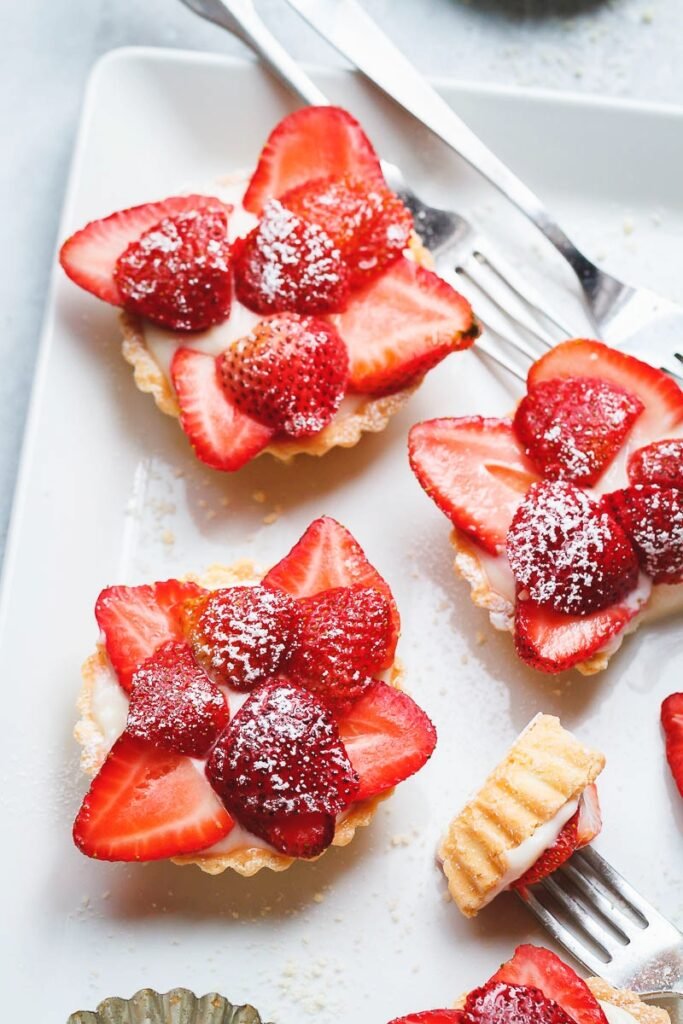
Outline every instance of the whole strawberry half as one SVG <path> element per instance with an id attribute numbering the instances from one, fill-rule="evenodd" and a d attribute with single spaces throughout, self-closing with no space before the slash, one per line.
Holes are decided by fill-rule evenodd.
<path id="1" fill-rule="evenodd" d="M 323 812 L 309 812 L 292 815 L 251 815 L 243 813 L 241 821 L 252 833 L 263 839 L 280 852 L 291 857 L 306 859 L 314 858 L 320 855 L 333 842 L 336 826 L 336 818 L 334 814 Z"/>
<path id="2" fill-rule="evenodd" d="M 124 308 L 173 330 L 194 331 L 203 330 L 230 317 L 232 286 L 227 216 L 224 210 L 216 208 L 202 211 L 190 211 L 165 218 L 129 245 L 117 260 L 114 275 Z"/>
<path id="3" fill-rule="evenodd" d="M 667 761 L 679 792 L 683 797 L 683 693 L 674 693 L 664 700 L 661 707 L 661 721 L 665 736 L 666 752 Z"/>
<path id="4" fill-rule="evenodd" d="M 255 686 L 275 676 L 285 665 L 299 638 L 302 616 L 298 603 L 288 595 L 262 586 L 235 586 L 214 591 L 194 605 L 189 635 L 190 644 L 197 660 L 216 681 L 242 691 L 252 690 Z"/>
<path id="5" fill-rule="evenodd" d="M 213 748 L 206 766 L 207 777 L 229 811 L 250 828 L 261 819 L 304 814 L 337 814 L 354 799 L 358 786 L 358 779 L 339 737 L 337 726 L 330 712 L 309 692 L 288 682 L 275 681 L 263 684 L 254 690 Z"/>
<path id="6" fill-rule="evenodd" d="M 332 420 L 345 394 L 348 378 L 348 350 L 333 326 L 325 321 L 285 312 L 260 322 L 249 334 L 232 345 L 218 360 L 223 388 L 238 408 L 278 432 L 291 437 L 306 437 L 318 433 Z"/>
<path id="7" fill-rule="evenodd" d="M 467 994 L 464 1010 L 464 1017 L 467 1024 L 519 1024 L 526 1021 L 535 1024 L 576 1024 L 572 1017 L 556 1002 L 545 995 L 543 990 L 532 986 L 509 984 L 492 979 L 483 986 Z"/>
<path id="8" fill-rule="evenodd" d="M 350 270 L 350 287 L 355 288 L 372 281 L 401 256 L 409 241 L 413 226 L 412 215 L 396 194 L 381 182 L 373 182 L 351 175 L 317 178 L 281 195 L 282 204 L 300 217 L 321 227 L 338 247 Z"/>
<path id="9" fill-rule="evenodd" d="M 561 479 L 584 485 L 594 485 L 622 446 L 635 421 L 645 408 L 642 401 L 615 384 L 594 377 L 546 379 L 529 391 L 519 404 L 514 419 L 514 428 L 528 455 L 543 474 L 550 479 Z"/>
<path id="10" fill-rule="evenodd" d="M 95 608 L 95 616 L 104 636 L 106 651 L 123 689 L 129 691 L 134 672 L 166 641 L 184 639 L 187 605 L 207 592 L 196 583 L 171 580 L 133 587 L 117 586 L 104 589 L 98 597 Z"/>
<path id="11" fill-rule="evenodd" d="M 229 709 L 224 695 L 197 664 L 188 645 L 179 641 L 169 641 L 163 645 L 135 671 L 132 680 L 126 729 L 130 736 L 147 741 L 160 748 L 197 758 L 204 757 L 229 721 Z"/>
<path id="12" fill-rule="evenodd" d="M 545 948 L 526 944 L 518 947 L 510 960 L 503 964 L 490 981 L 515 986 L 528 986 L 541 991 L 567 1014 L 577 1024 L 607 1024 L 604 1011 L 584 980 L 555 954 Z"/>
<path id="13" fill-rule="evenodd" d="M 533 484 L 514 515 L 507 539 L 508 559 L 518 585 L 518 601 L 526 600 L 568 615 L 587 615 L 616 603 L 636 586 L 638 579 L 638 562 L 630 541 L 617 521 L 603 508 L 591 500 L 585 492 L 569 483 L 545 481 Z"/>
<path id="14" fill-rule="evenodd" d="M 675 438 L 656 441 L 633 452 L 628 461 L 628 476 L 631 484 L 655 484 L 665 487 L 683 488 L 683 438 Z"/>
<path id="15" fill-rule="evenodd" d="M 340 252 L 326 232 L 289 211 L 277 200 L 269 200 L 258 224 L 245 238 L 236 240 L 233 247 L 233 260 L 236 296 L 243 305 L 260 314 L 291 312 L 317 314 L 339 312 L 345 308 L 349 291 L 349 272 Z"/>
<path id="16" fill-rule="evenodd" d="M 125 732 L 112 748 L 99 772 L 93 780 L 74 824 L 73 835 L 77 847 L 88 856 L 107 861 L 148 861 L 187 854 L 206 849 L 228 834 L 234 826 L 234 821 L 205 778 L 188 757 L 160 749 Z"/>
<path id="17" fill-rule="evenodd" d="M 300 602 L 303 616 L 303 627 L 299 644 L 288 665 L 287 672 L 297 684 L 304 686 L 334 710 L 342 711 L 349 708 L 372 683 L 372 675 L 381 670 L 392 644 L 392 621 L 389 601 L 379 590 L 365 587 L 341 588 L 328 590 Z"/>
<path id="18" fill-rule="evenodd" d="M 604 496 L 603 505 L 621 525 L 633 544 L 642 568 L 657 583 L 679 583 L 683 578 L 683 490 L 660 487 L 654 484 L 632 486 Z"/>
<path id="19" fill-rule="evenodd" d="M 300 109 L 285 117 L 272 131 L 265 145 L 243 200 L 245 208 L 255 214 L 260 214 L 268 199 L 280 197 L 283 193 L 311 180 L 332 175 L 341 176 L 351 174 L 367 182 L 383 182 L 379 159 L 358 121 L 342 108 L 330 106 L 314 106 Z"/>

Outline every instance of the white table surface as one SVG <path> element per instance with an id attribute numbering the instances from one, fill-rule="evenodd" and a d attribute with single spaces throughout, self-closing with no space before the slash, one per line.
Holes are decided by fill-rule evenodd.
<path id="1" fill-rule="evenodd" d="M 58 221 L 85 81 L 93 62 L 111 48 L 135 44 L 242 53 L 244 48 L 227 34 L 195 17 L 174 0 L 0 0 L 2 55 L 0 62 L 0 119 L 3 155 L 0 161 L 0 367 L 0 545 L 3 549 Z M 679 0 L 365 0 L 368 9 L 424 72 L 476 81 L 551 88 L 672 103 L 683 102 L 683 62 L 680 58 L 680 41 L 683 36 L 683 2 Z M 340 61 L 280 0 L 262 0 L 260 10 L 297 58 L 323 63 Z"/>

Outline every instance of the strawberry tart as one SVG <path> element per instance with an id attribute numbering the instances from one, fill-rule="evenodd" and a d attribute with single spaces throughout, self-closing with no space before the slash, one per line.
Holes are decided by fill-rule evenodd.
<path id="1" fill-rule="evenodd" d="M 118 212 L 84 226 L 62 245 L 60 263 L 73 282 L 122 310 L 124 357 L 133 365 L 138 388 L 153 395 L 160 410 L 178 418 L 198 458 L 216 470 L 235 471 L 265 450 L 284 460 L 302 452 L 320 456 L 335 446 L 353 447 L 365 431 L 381 431 L 428 371 L 453 351 L 470 346 L 480 332 L 468 301 L 429 268 L 430 258 L 416 234 L 410 212 L 385 183 L 377 155 L 358 122 L 339 107 L 311 107 L 290 114 L 271 132 L 251 177 L 235 175 L 204 192 L 176 196 Z"/>
<path id="2" fill-rule="evenodd" d="M 83 748 L 82 765 L 93 778 L 74 825 L 74 842 L 85 855 L 102 860 L 144 861 L 171 858 L 177 863 L 194 863 L 212 875 L 230 868 L 248 876 L 265 867 L 281 871 L 298 858 L 315 858 L 331 845 L 348 845 L 357 827 L 368 824 L 379 802 L 428 760 L 436 743 L 435 727 L 399 685 L 400 673 L 395 657 L 400 620 L 390 589 L 348 531 L 329 517 L 314 521 L 289 554 L 263 576 L 245 561 L 229 568 L 215 566 L 203 576 L 133 587 L 113 586 L 101 592 L 94 608 L 103 639 L 85 665 L 76 736 Z"/>
<path id="3" fill-rule="evenodd" d="M 600 978 L 583 979 L 554 953 L 542 947 L 523 945 L 517 948 L 513 956 L 482 986 L 470 992 L 459 1001 L 456 1008 L 417 1012 L 394 1020 L 389 1024 L 671 1024 L 669 1015 L 664 1009 L 647 1004 L 633 992 L 613 987 Z"/>
<path id="4" fill-rule="evenodd" d="M 465 916 L 473 917 L 501 892 L 513 888 L 524 888 L 549 875 L 577 850 L 591 842 L 601 829 L 601 816 L 595 781 L 606 763 L 603 755 L 586 747 L 564 728 L 556 717 L 540 714 L 533 719 L 480 789 L 451 823 L 439 849 L 439 854 L 453 900 Z"/>
<path id="5" fill-rule="evenodd" d="M 527 392 L 512 418 L 461 417 L 432 420 L 412 427 L 409 443 L 410 463 L 422 487 L 452 522 L 456 571 L 469 582 L 474 603 L 488 610 L 494 627 L 512 632 L 519 657 L 533 668 L 552 674 L 574 667 L 586 675 L 603 670 L 627 633 L 634 631 L 642 621 L 680 608 L 683 592 L 683 392 L 668 374 L 596 341 L 576 339 L 558 345 L 533 364 L 528 374 Z"/>

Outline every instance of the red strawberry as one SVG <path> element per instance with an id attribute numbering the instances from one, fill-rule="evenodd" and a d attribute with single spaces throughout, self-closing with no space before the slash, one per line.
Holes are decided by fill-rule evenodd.
<path id="1" fill-rule="evenodd" d="M 411 429 L 409 437 L 409 454 L 411 466 L 424 490 L 457 527 L 465 532 L 492 554 L 499 554 L 505 546 L 508 530 L 516 509 L 531 484 L 537 479 L 535 471 L 514 434 L 510 420 L 475 417 L 435 419 L 418 424 Z"/>
<path id="2" fill-rule="evenodd" d="M 243 822 L 252 833 L 264 839 L 278 851 L 288 856 L 306 859 L 318 857 L 332 842 L 336 827 L 336 815 L 322 812 L 312 812 L 293 815 L 275 816 L 259 816 L 251 817 L 242 815 Z"/>
<path id="3" fill-rule="evenodd" d="M 117 260 L 114 277 L 126 309 L 173 330 L 199 331 L 229 318 L 232 299 L 232 285 L 227 217 L 223 208 L 200 212 L 192 211 L 166 218 L 130 244 Z"/>
<path id="4" fill-rule="evenodd" d="M 679 792 L 683 797 L 683 693 L 674 693 L 664 700 L 661 707 L 661 721 L 665 736 L 666 756 L 673 777 Z"/>
<path id="5" fill-rule="evenodd" d="M 251 828 L 263 817 L 295 816 L 306 813 L 336 815 L 353 801 L 358 787 L 358 778 L 341 743 L 337 726 L 331 714 L 307 691 L 286 681 L 272 681 L 255 689 L 219 739 L 209 757 L 206 768 L 208 778 L 232 814 Z"/>
<path id="6" fill-rule="evenodd" d="M 389 1024 L 461 1024 L 465 1021 L 464 1012 L 458 1009 L 435 1009 L 437 1010 L 423 1011 L 389 1021 Z"/>
<path id="7" fill-rule="evenodd" d="M 558 1003 L 547 997 L 541 989 L 529 986 L 511 985 L 492 979 L 483 986 L 469 993 L 466 999 L 464 1017 L 467 1024 L 519 1024 L 523 1022 L 533 1022 L 533 1024 L 576 1024 L 573 1019 Z"/>
<path id="8" fill-rule="evenodd" d="M 586 615 L 613 605 L 636 587 L 638 580 L 638 561 L 628 538 L 617 521 L 600 505 L 593 502 L 586 493 L 572 484 L 559 481 L 545 481 L 532 485 L 516 512 L 508 533 L 506 554 L 518 585 L 518 601 L 529 601 L 568 615 Z"/>
<path id="9" fill-rule="evenodd" d="M 633 452 L 628 461 L 628 474 L 631 484 L 657 484 L 664 487 L 683 488 L 683 438 L 675 438 L 656 441 Z"/>
<path id="10" fill-rule="evenodd" d="M 203 758 L 229 721 L 229 709 L 224 695 L 196 663 L 189 645 L 179 641 L 169 641 L 163 645 L 135 671 L 132 681 L 126 730 L 130 735 L 164 749 L 197 758 Z"/>
<path id="11" fill-rule="evenodd" d="M 96 601 L 95 613 L 98 624 L 103 633 L 106 650 L 121 685 L 126 691 L 130 690 L 132 676 L 138 667 L 166 641 L 184 639 L 184 608 L 187 602 L 199 597 L 206 592 L 194 583 L 169 580 L 155 584 L 134 587 L 116 586 L 103 590 Z"/>
<path id="12" fill-rule="evenodd" d="M 683 392 L 670 376 L 648 364 L 599 342 L 582 339 L 573 339 L 556 346 L 530 367 L 527 381 L 529 390 L 535 389 L 543 382 L 551 379 L 587 377 L 593 379 L 598 378 L 622 388 L 628 393 L 639 398 L 645 407 L 634 426 L 632 434 L 633 440 L 660 437 L 675 425 L 683 421 Z"/>
<path id="13" fill-rule="evenodd" d="M 217 590 L 208 595 L 204 601 L 197 605 L 189 636 L 195 656 L 217 682 L 244 691 L 252 690 L 257 684 L 276 675 L 285 664 L 297 643 L 300 632 L 302 615 L 297 602 L 288 595 L 262 586 L 238 586 Z"/>
<path id="14" fill-rule="evenodd" d="M 270 570 L 262 581 L 263 585 L 284 591 L 296 597 L 308 597 L 332 588 L 358 586 L 372 587 L 386 596 L 390 603 L 394 628 L 394 637 L 387 654 L 387 662 L 381 667 L 389 667 L 393 661 L 396 644 L 400 630 L 400 619 L 390 588 L 384 579 L 369 562 L 360 546 L 347 529 L 330 517 L 325 516 L 313 521 L 289 554 Z"/>
<path id="15" fill-rule="evenodd" d="M 167 218 L 190 212 L 200 212 L 222 210 L 227 217 L 232 209 L 216 198 L 198 195 L 170 197 L 163 201 L 136 206 L 113 214 L 103 219 L 90 222 L 85 227 L 74 234 L 62 245 L 59 256 L 60 262 L 67 275 L 77 284 L 107 302 L 117 305 L 122 304 L 122 297 L 114 277 L 117 261 L 130 244 L 139 240 L 141 236 Z"/>
<path id="16" fill-rule="evenodd" d="M 513 957 L 500 968 L 490 981 L 515 986 L 530 986 L 542 991 L 546 998 L 554 1001 L 577 1024 L 608 1024 L 604 1012 L 584 980 L 557 956 L 547 949 L 530 945 L 520 945 L 515 951 Z"/>
<path id="17" fill-rule="evenodd" d="M 631 486 L 604 496 L 603 505 L 621 525 L 633 544 L 642 568 L 657 583 L 679 583 L 683 578 L 683 490 L 660 487 L 654 484 Z"/>
<path id="18" fill-rule="evenodd" d="M 397 195 L 380 182 L 373 183 L 351 175 L 342 177 L 334 176 L 315 179 L 286 192 L 281 198 L 282 205 L 307 221 L 317 224 L 326 232 L 341 252 L 351 271 L 350 284 L 353 288 L 369 283 L 400 257 L 409 242 L 413 226 L 412 216 Z"/>
<path id="19" fill-rule="evenodd" d="M 225 471 L 234 471 L 242 467 L 269 444 L 275 432 L 238 409 L 230 400 L 222 387 L 217 360 L 211 355 L 187 348 L 180 348 L 175 352 L 171 365 L 171 376 L 180 409 L 180 423 L 198 458 L 212 468 Z"/>
<path id="20" fill-rule="evenodd" d="M 579 811 L 576 812 L 563 827 L 553 845 L 547 848 L 534 864 L 519 878 L 514 882 L 512 888 L 522 890 L 548 876 L 569 859 L 578 847 L 578 827 Z"/>
<path id="21" fill-rule="evenodd" d="M 115 744 L 91 785 L 74 824 L 73 835 L 77 847 L 88 856 L 108 861 L 148 861 L 197 852 L 211 846 L 230 832 L 235 823 L 203 776 L 189 758 L 159 749 L 124 732 Z"/>
<path id="22" fill-rule="evenodd" d="M 298 110 L 284 118 L 270 134 L 243 199 L 244 208 L 255 214 L 259 214 L 268 200 L 312 179 L 333 175 L 353 174 L 368 182 L 383 181 L 377 155 L 359 123 L 346 111 L 337 107 L 316 106 Z"/>
<path id="23" fill-rule="evenodd" d="M 292 657 L 287 670 L 292 679 L 312 692 L 324 703 L 338 711 L 348 709 L 372 683 L 372 677 L 386 662 L 393 640 L 391 609 L 388 599 L 380 591 L 367 587 L 333 588 L 302 601 L 303 629 L 299 645 Z"/>
<path id="24" fill-rule="evenodd" d="M 332 318 L 348 348 L 350 357 L 350 388 L 356 392 L 376 395 L 392 393 L 415 383 L 453 351 L 469 347 L 479 334 L 479 327 L 467 300 L 433 272 L 403 256 L 375 281 L 352 295 L 344 312 Z"/>
<path id="25" fill-rule="evenodd" d="M 376 681 L 339 721 L 339 733 L 352 765 L 360 779 L 360 786 L 355 796 L 356 800 L 366 799 L 391 788 L 417 772 L 430 758 L 436 743 L 436 732 L 430 720 L 408 695 L 381 681 Z"/>
<path id="26" fill-rule="evenodd" d="M 567 615 L 539 606 L 528 600 L 518 600 L 515 609 L 514 638 L 516 650 L 521 659 L 534 668 L 547 673 L 560 673 L 587 659 L 601 649 L 626 626 L 639 610 L 639 604 L 628 600 L 588 615 Z"/>
<path id="27" fill-rule="evenodd" d="M 321 228 L 298 217 L 283 207 L 279 200 L 269 200 L 258 224 L 245 238 L 235 242 L 233 253 L 236 296 L 243 305 L 260 314 L 291 312 L 319 314 L 342 311 L 347 305 L 349 287 L 349 272 L 338 248 Z"/>
<path id="28" fill-rule="evenodd" d="M 230 398 L 240 410 L 271 428 L 292 437 L 304 437 L 319 433 L 333 418 L 344 396 L 348 377 L 348 350 L 332 325 L 322 320 L 290 313 L 277 315 L 261 322 L 245 337 L 236 342 L 218 360 L 223 385 Z"/>
<path id="29" fill-rule="evenodd" d="M 520 402 L 514 418 L 514 428 L 528 455 L 546 477 L 571 481 L 578 484 L 593 485 L 612 461 L 644 407 L 640 399 L 612 383 L 594 378 L 580 377 L 545 380 L 533 388 Z"/>

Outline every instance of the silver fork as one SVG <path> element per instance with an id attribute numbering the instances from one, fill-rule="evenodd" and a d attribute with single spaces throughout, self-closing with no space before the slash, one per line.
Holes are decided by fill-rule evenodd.
<path id="1" fill-rule="evenodd" d="M 471 285 L 481 281 L 490 290 L 492 280 L 509 281 L 514 275 L 488 241 L 483 238 L 465 218 L 453 211 L 432 206 L 419 197 L 408 185 L 400 168 L 395 164 L 382 160 L 382 170 L 389 187 L 398 194 L 413 214 L 416 228 L 423 242 L 434 258 L 437 269 L 442 276 L 452 279 L 455 268 Z M 254 7 L 253 0 L 181 0 L 191 11 L 232 33 L 255 52 L 280 81 L 284 83 L 304 105 L 327 105 L 330 101 L 277 40 L 265 24 Z M 531 290 L 519 283 L 515 288 L 523 305 L 536 308 L 538 301 Z M 491 279 L 486 285 L 487 273 Z"/>
<path id="2" fill-rule="evenodd" d="M 568 262 L 575 272 L 583 292 L 587 309 L 599 337 L 609 344 L 626 349 L 646 360 L 673 371 L 677 369 L 674 353 L 683 335 L 683 308 L 647 289 L 633 287 L 605 273 L 580 252 L 535 194 L 473 133 L 435 90 L 392 43 L 356 0 L 288 0 L 289 4 L 329 42 L 382 90 L 458 153 L 528 217 Z"/>

